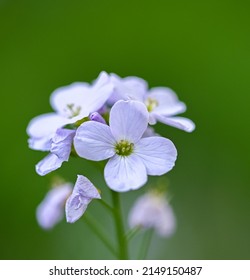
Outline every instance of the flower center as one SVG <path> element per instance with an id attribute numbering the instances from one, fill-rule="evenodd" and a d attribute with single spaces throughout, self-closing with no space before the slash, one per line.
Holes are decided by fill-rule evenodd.
<path id="1" fill-rule="evenodd" d="M 120 142 L 116 143 L 115 148 L 116 155 L 117 154 L 121 156 L 128 156 L 133 153 L 134 148 L 134 144 L 129 142 L 126 140 L 121 140 Z"/>
<path id="2" fill-rule="evenodd" d="M 68 118 L 72 118 L 80 114 L 81 108 L 80 106 L 76 106 L 73 104 L 67 104 L 67 109 L 64 110 L 66 111 L 68 110 L 69 111 L 69 115 Z"/>
<path id="3" fill-rule="evenodd" d="M 148 110 L 148 112 L 151 112 L 152 111 L 159 105 L 157 100 L 153 99 L 149 97 L 149 98 L 146 99 L 145 104 Z"/>

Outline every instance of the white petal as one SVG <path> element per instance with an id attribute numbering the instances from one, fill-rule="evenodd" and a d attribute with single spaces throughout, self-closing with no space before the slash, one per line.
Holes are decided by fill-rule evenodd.
<path id="1" fill-rule="evenodd" d="M 51 137 L 52 139 L 53 134 L 46 137 L 36 138 L 32 137 L 28 139 L 29 148 L 36 150 L 43 151 L 49 151 L 51 147 L 51 141 L 52 143 Z"/>
<path id="2" fill-rule="evenodd" d="M 114 149 L 115 141 L 111 133 L 109 126 L 98 122 L 93 121 L 89 121 L 84 123 L 77 129 L 75 138 L 74 139 L 74 146 L 76 151 L 79 156 L 88 159 L 97 161 L 106 159 L 112 157 L 115 153 Z"/>
<path id="3" fill-rule="evenodd" d="M 72 110 L 69 109 L 69 106 L 72 106 L 73 111 L 77 111 L 79 106 L 80 112 L 83 108 L 85 99 L 88 98 L 89 90 L 89 85 L 86 83 L 76 82 L 67 86 L 61 87 L 57 89 L 51 94 L 50 101 L 52 108 L 62 116 L 68 118 L 72 117 Z M 86 116 L 88 115 L 86 112 Z"/>
<path id="4" fill-rule="evenodd" d="M 151 125 L 155 125 L 157 122 L 157 120 L 155 116 L 154 112 L 149 112 L 149 124 Z"/>
<path id="5" fill-rule="evenodd" d="M 162 87 L 157 87 L 151 89 L 147 97 L 157 101 L 159 105 L 152 111 L 154 112 L 161 115 L 170 116 L 185 112 L 186 110 L 186 106 L 183 102 L 179 101 L 177 96 L 174 91 L 173 92 L 170 88 Z"/>
<path id="6" fill-rule="evenodd" d="M 140 139 L 147 128 L 149 115 L 147 110 L 144 104 L 138 101 L 119 101 L 111 108 L 110 115 L 110 128 L 112 133 L 117 141 L 123 140 L 127 140 L 133 143 L 135 143 Z"/>
<path id="7" fill-rule="evenodd" d="M 173 143 L 168 139 L 161 137 L 154 136 L 156 137 L 151 137 L 143 138 L 139 141 L 135 147 L 135 154 L 139 156 L 143 162 L 146 167 L 147 173 L 149 175 L 161 175 L 166 173 L 174 167 L 177 156 L 177 151 Z"/>
<path id="8" fill-rule="evenodd" d="M 72 190 L 72 185 L 67 183 L 54 188 L 49 191 L 43 200 L 39 205 L 37 208 L 36 213 L 37 220 L 40 226 L 44 228 L 45 229 L 49 229 L 51 228 L 63 218 L 64 211 L 63 207 L 67 198 L 70 194 Z"/>
<path id="9" fill-rule="evenodd" d="M 114 85 L 114 89 L 113 93 L 110 98 L 109 97 L 108 103 L 112 105 L 116 102 L 120 100 L 137 100 L 143 102 L 144 95 L 146 94 L 147 88 L 148 87 L 146 81 L 140 78 L 136 77 L 128 77 L 122 78 L 117 75 L 113 73 L 110 74 L 110 79 L 113 85 Z"/>
<path id="10" fill-rule="evenodd" d="M 128 77 L 123 78 L 123 81 L 125 86 L 130 89 L 130 92 L 128 94 L 128 98 L 132 100 L 144 101 L 143 100 L 145 94 L 146 94 L 148 86 L 147 82 L 139 77 L 130 76 Z"/>
<path id="11" fill-rule="evenodd" d="M 50 148 L 51 153 L 55 154 L 59 158 L 64 161 L 68 161 L 71 151 L 72 144 L 73 142 L 73 138 L 75 134 L 75 130 L 63 129 L 58 129 L 52 140 L 51 149 Z"/>
<path id="12" fill-rule="evenodd" d="M 76 221 L 83 215 L 87 208 L 88 204 L 90 201 L 91 200 L 85 201 L 84 205 L 83 202 L 80 207 L 78 207 L 80 196 L 71 196 L 67 199 L 65 207 L 66 219 L 68 223 L 73 223 Z"/>
<path id="13" fill-rule="evenodd" d="M 48 155 L 36 165 L 36 172 L 41 176 L 43 176 L 61 167 L 62 164 L 64 160 L 63 160 L 59 158 L 54 154 L 52 154 L 52 153 Z"/>
<path id="14" fill-rule="evenodd" d="M 113 190 L 120 192 L 124 192 L 137 189 L 143 186 L 147 181 L 146 169 L 144 165 L 138 156 L 132 155 L 125 157 L 116 155 L 110 159 L 106 165 L 104 171 L 104 175 L 107 185 Z"/>
<path id="15" fill-rule="evenodd" d="M 159 134 L 155 132 L 154 128 L 153 128 L 149 126 L 148 127 L 144 133 L 142 137 L 143 138 L 155 136 L 161 136 Z"/>
<path id="16" fill-rule="evenodd" d="M 91 113 L 97 111 L 102 108 L 105 103 L 107 100 L 111 95 L 113 93 L 114 87 L 110 80 L 110 78 L 107 73 L 103 71 L 96 80 L 92 87 L 90 88 L 90 92 L 88 98 L 86 98 L 85 103 L 85 107 L 88 108 L 89 113 Z"/>
<path id="17" fill-rule="evenodd" d="M 93 87 L 97 89 L 98 88 L 100 88 L 105 85 L 109 83 L 110 82 L 110 78 L 108 74 L 104 71 L 102 71 L 94 82 L 93 85 Z"/>
<path id="18" fill-rule="evenodd" d="M 67 124 L 67 120 L 64 118 L 55 113 L 48 113 L 46 114 L 40 115 L 32 119 L 29 124 L 27 128 L 27 133 L 30 137 L 39 138 L 45 137 L 49 135 L 51 135 L 59 128 Z"/>
<path id="19" fill-rule="evenodd" d="M 101 199 L 100 195 L 98 191 L 92 183 L 85 177 L 81 175 L 78 175 L 78 177 L 72 193 L 68 200 L 67 200 L 65 209 L 67 222 L 72 223 L 73 223 L 81 217 L 84 213 L 87 208 L 88 204 L 93 200 L 91 199 Z"/>
<path id="20" fill-rule="evenodd" d="M 96 188 L 89 179 L 84 176 L 80 175 L 77 175 L 77 179 L 76 183 L 74 187 L 73 194 L 77 193 L 82 195 L 83 197 L 91 199 L 100 199 L 101 197 L 97 189 Z"/>
<path id="21" fill-rule="evenodd" d="M 170 126 L 172 126 L 178 128 L 187 132 L 192 132 L 195 128 L 195 124 L 189 119 L 182 117 L 165 117 L 157 115 L 156 118 L 161 122 Z"/>
<path id="22" fill-rule="evenodd" d="M 68 118 L 68 123 L 73 123 L 87 116 L 91 113 L 97 111 L 101 108 L 112 93 L 113 89 L 113 86 L 109 80 L 109 76 L 105 72 L 101 72 L 101 73 L 93 85 L 90 85 L 86 83 L 74 83 L 68 86 L 62 87 L 56 90 L 52 93 L 50 101 L 53 108 L 61 115 Z"/>

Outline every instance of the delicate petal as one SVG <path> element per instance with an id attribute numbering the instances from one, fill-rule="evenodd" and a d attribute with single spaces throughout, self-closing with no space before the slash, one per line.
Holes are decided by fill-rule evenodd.
<path id="1" fill-rule="evenodd" d="M 101 197 L 97 189 L 96 188 L 87 177 L 81 175 L 77 175 L 77 180 L 72 194 L 80 194 L 82 197 L 90 199 L 100 199 Z"/>
<path id="2" fill-rule="evenodd" d="M 155 136 L 161 136 L 159 134 L 155 132 L 155 131 L 152 127 L 148 126 L 148 127 L 144 133 L 142 137 L 143 138 Z"/>
<path id="3" fill-rule="evenodd" d="M 192 132 L 195 128 L 195 124 L 189 119 L 182 117 L 166 117 L 157 115 L 157 119 L 161 122 L 168 125 L 178 128 L 187 132 Z"/>
<path id="4" fill-rule="evenodd" d="M 90 120 L 99 122 L 105 124 L 106 124 L 106 122 L 104 118 L 99 114 L 101 113 L 95 112 L 94 112 L 90 114 L 89 117 Z"/>
<path id="5" fill-rule="evenodd" d="M 39 225 L 45 229 L 49 229 L 51 228 L 63 218 L 64 211 L 63 207 L 67 198 L 70 194 L 72 190 L 72 185 L 70 184 L 65 184 L 54 188 L 49 191 L 44 199 L 37 208 L 36 215 Z"/>
<path id="6" fill-rule="evenodd" d="M 64 161 L 68 161 L 71 152 L 71 148 L 75 132 L 74 130 L 64 129 L 58 129 L 52 140 L 51 147 L 50 151 L 52 152 L 42 160 L 36 165 L 36 171 L 39 175 L 43 176 L 61 167 L 61 166 Z"/>
<path id="7" fill-rule="evenodd" d="M 57 113 L 66 118 L 70 118 L 74 116 L 78 113 L 78 116 L 83 108 L 83 106 L 85 107 L 84 103 L 86 98 L 88 98 L 89 90 L 89 85 L 86 83 L 76 82 L 67 86 L 61 87 L 57 89 L 51 94 L 50 101 L 52 107 Z M 86 116 L 88 115 L 86 112 Z"/>
<path id="8" fill-rule="evenodd" d="M 60 116 L 55 113 L 49 113 L 41 115 L 40 115 L 32 119 L 29 124 L 27 128 L 27 134 L 31 137 L 36 138 L 40 138 L 53 135 L 57 129 L 63 126 L 67 123 L 66 119 Z"/>
<path id="9" fill-rule="evenodd" d="M 150 192 L 152 193 L 147 193 L 137 199 L 131 210 L 129 214 L 129 224 L 131 228 L 137 227 L 150 228 L 154 228 L 158 234 L 164 237 L 168 237 L 174 233 L 176 226 L 176 222 L 174 214 L 172 209 L 165 198 L 161 194 Z"/>
<path id="10" fill-rule="evenodd" d="M 87 206 L 90 201 L 91 200 L 86 200 L 85 199 L 84 204 L 79 195 L 75 195 L 77 196 L 72 196 L 69 198 L 68 199 L 65 206 L 66 215 L 66 219 L 68 223 L 73 223 L 76 221 L 83 215 L 87 208 Z"/>
<path id="11" fill-rule="evenodd" d="M 129 90 L 128 95 L 128 99 L 141 101 L 142 102 L 147 91 L 148 87 L 148 85 L 146 81 L 141 78 L 132 76 L 127 77 L 123 78 L 124 86 L 128 88 Z"/>
<path id="12" fill-rule="evenodd" d="M 67 222 L 72 223 L 73 223 L 81 217 L 85 211 L 88 205 L 91 201 L 93 199 L 101 199 L 100 195 L 98 191 L 90 181 L 85 177 L 79 174 L 73 191 L 71 195 L 67 200 L 65 209 Z"/>
<path id="13" fill-rule="evenodd" d="M 154 113 L 152 112 L 150 113 L 149 114 L 149 124 L 151 125 L 155 125 L 157 122 L 157 120 Z"/>
<path id="14" fill-rule="evenodd" d="M 109 80 L 109 76 L 105 72 L 101 72 L 101 73 L 93 85 L 89 85 L 85 83 L 74 83 L 68 86 L 63 87 L 56 90 L 52 93 L 51 98 L 51 104 L 55 111 L 56 111 L 61 115 L 68 119 L 68 123 L 70 124 L 82 119 L 82 118 L 86 117 L 91 113 L 97 111 L 102 108 L 106 101 L 113 92 L 113 86 Z"/>
<path id="15" fill-rule="evenodd" d="M 97 161 L 106 159 L 112 157 L 115 153 L 114 149 L 114 145 L 115 141 L 111 133 L 109 126 L 101 123 L 92 121 L 89 121 L 84 123 L 77 129 L 75 138 L 74 139 L 74 146 L 76 151 L 79 156 L 88 159 Z"/>
<path id="16" fill-rule="evenodd" d="M 106 165 L 104 171 L 104 175 L 107 185 L 113 190 L 119 192 L 123 192 L 137 189 L 144 185 L 147 181 L 146 169 L 144 165 L 138 156 L 132 155 L 124 157 L 116 155 L 110 159 Z"/>
<path id="17" fill-rule="evenodd" d="M 110 78 L 108 74 L 104 71 L 101 71 L 99 75 L 96 80 L 95 80 L 93 84 L 93 88 L 96 90 L 101 88 L 106 85 L 110 83 Z"/>
<path id="18" fill-rule="evenodd" d="M 54 154 L 51 153 L 41 160 L 36 166 L 36 172 L 41 176 L 43 176 L 61 167 L 61 166 L 64 161 L 64 160 L 59 158 Z"/>
<path id="19" fill-rule="evenodd" d="M 185 112 L 186 110 L 186 106 L 183 102 L 179 101 L 177 96 L 174 91 L 168 88 L 164 87 L 157 87 L 151 89 L 147 97 L 153 100 L 156 100 L 158 104 L 153 110 L 153 112 L 159 114 L 167 116 L 170 116 Z"/>
<path id="20" fill-rule="evenodd" d="M 113 104 L 118 101 L 121 100 L 137 100 L 143 102 L 144 96 L 146 94 L 148 85 L 146 81 L 140 78 L 136 77 L 128 77 L 122 78 L 117 75 L 113 73 L 111 74 L 110 75 L 110 79 L 114 86 L 114 91 L 108 101 L 109 104 Z"/>
<path id="21" fill-rule="evenodd" d="M 148 112 L 144 104 L 140 102 L 136 101 L 119 101 L 111 108 L 110 115 L 110 128 L 113 135 L 117 141 L 123 140 L 127 140 L 133 143 L 135 143 L 140 139 L 147 128 L 148 124 L 148 116 L 149 118 Z"/>
<path id="22" fill-rule="evenodd" d="M 102 108 L 105 103 L 112 93 L 113 93 L 114 87 L 110 80 L 110 78 L 107 73 L 103 71 L 96 80 L 91 89 L 90 96 L 85 101 L 85 107 L 88 108 L 89 112 L 88 114 L 97 111 Z"/>
<path id="23" fill-rule="evenodd" d="M 49 151 L 51 147 L 52 140 L 51 139 L 53 135 L 53 134 L 46 137 L 36 138 L 33 137 L 28 139 L 29 148 L 36 150 L 43 151 Z"/>
<path id="24" fill-rule="evenodd" d="M 56 132 L 55 136 L 53 137 L 50 151 L 58 157 L 64 161 L 68 161 L 71 151 L 72 144 L 75 133 L 75 130 L 63 129 L 58 129 Z"/>
<path id="25" fill-rule="evenodd" d="M 143 138 L 139 141 L 135 147 L 135 154 L 139 156 L 143 162 L 146 168 L 148 175 L 162 175 L 168 172 L 174 167 L 177 156 L 177 151 L 173 143 L 168 139 L 161 137 L 154 136 L 156 137 L 151 137 Z"/>

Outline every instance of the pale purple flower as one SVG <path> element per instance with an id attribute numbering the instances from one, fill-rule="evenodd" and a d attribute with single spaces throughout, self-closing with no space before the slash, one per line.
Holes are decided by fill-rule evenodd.
<path id="1" fill-rule="evenodd" d="M 186 106 L 183 102 L 179 101 L 177 96 L 174 91 L 169 88 L 163 87 L 156 87 L 148 90 L 148 86 L 146 82 L 142 79 L 137 77 L 129 77 L 121 78 L 114 74 L 110 74 L 110 80 L 114 86 L 114 90 L 111 96 L 108 101 L 112 104 L 119 100 L 135 100 L 139 101 L 144 102 L 149 112 L 149 124 L 154 125 L 158 121 L 171 126 L 178 128 L 187 132 L 191 132 L 195 129 L 195 125 L 189 118 L 180 117 L 175 115 L 183 113 L 186 111 Z"/>
<path id="2" fill-rule="evenodd" d="M 45 229 L 51 229 L 56 224 L 61 221 L 64 215 L 64 206 L 66 201 L 72 190 L 73 185 L 69 183 L 65 183 L 65 184 L 60 185 L 51 189 L 37 208 L 36 213 L 37 220 L 40 226 Z"/>
<path id="3" fill-rule="evenodd" d="M 164 237 L 168 237 L 173 234 L 176 228 L 176 221 L 175 216 L 171 207 L 167 201 L 164 195 L 159 193 L 154 192 L 150 192 L 143 195 L 137 199 L 132 208 L 129 214 L 128 219 L 129 224 L 130 228 L 139 227 L 147 229 L 154 228 L 159 235 Z"/>
<path id="4" fill-rule="evenodd" d="M 192 132 L 195 128 L 195 124 L 189 119 L 182 117 L 176 117 L 175 115 L 182 113 L 186 111 L 186 106 L 183 102 L 179 101 L 177 96 L 171 89 L 164 87 L 157 87 L 151 89 L 144 97 L 144 102 L 149 112 L 149 124 L 154 125 L 158 121 L 163 123 L 180 129 L 188 132 Z"/>
<path id="5" fill-rule="evenodd" d="M 67 200 L 65 209 L 66 215 L 66 219 L 68 223 L 73 223 L 79 219 L 84 213 L 89 203 L 94 199 L 101 199 L 101 197 L 98 191 L 92 183 L 85 177 L 79 174 L 72 193 L 68 199 Z"/>
<path id="6" fill-rule="evenodd" d="M 36 117 L 31 120 L 27 128 L 27 133 L 30 137 L 29 142 L 29 147 L 33 149 L 45 151 L 49 151 L 51 141 L 57 129 L 69 124 L 73 124 L 89 116 L 90 113 L 97 111 L 102 108 L 105 103 L 112 93 L 113 91 L 113 86 L 110 82 L 110 79 L 106 72 L 101 72 L 101 73 L 93 85 L 78 82 L 70 85 L 59 88 L 53 92 L 50 98 L 50 103 L 55 112 L 41 115 Z"/>
<path id="7" fill-rule="evenodd" d="M 109 121 L 110 126 L 97 122 L 89 121 L 82 124 L 77 130 L 74 140 L 74 146 L 76 151 L 79 156 L 87 159 L 97 161 L 109 159 L 104 170 L 104 175 L 107 185 L 112 189 L 119 192 L 123 192 L 139 188 L 145 184 L 147 180 L 147 175 L 162 175 L 173 168 L 177 156 L 177 152 L 173 143 L 168 139 L 161 137 L 151 137 L 141 138 L 148 127 L 148 111 L 143 103 L 136 101 L 119 101 L 111 108 Z"/>
<path id="8" fill-rule="evenodd" d="M 51 141 L 50 154 L 48 155 L 43 159 L 36 165 L 36 171 L 39 175 L 43 176 L 61 167 L 61 166 L 64 161 L 68 161 L 70 156 L 72 146 L 73 138 L 75 134 L 75 130 L 73 130 L 58 128 L 54 136 Z"/>

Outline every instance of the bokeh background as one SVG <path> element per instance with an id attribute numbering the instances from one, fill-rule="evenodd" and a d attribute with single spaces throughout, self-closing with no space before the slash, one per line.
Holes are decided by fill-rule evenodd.
<path id="1" fill-rule="evenodd" d="M 241 0 L 177 1 L 162 0 L 148 1 L 54 0 L 32 1 L 0 0 L 0 47 L 1 133 L 1 150 L 0 259 L 112 259 L 113 257 L 90 230 L 82 220 L 70 226 L 64 221 L 47 233 L 38 227 L 35 217 L 35 210 L 49 188 L 51 176 L 40 177 L 35 172 L 34 166 L 46 154 L 28 149 L 26 130 L 29 120 L 35 116 L 52 110 L 49 104 L 50 93 L 58 87 L 77 81 L 92 82 L 102 70 L 124 76 L 134 75 L 146 79 L 150 86 L 168 86 L 176 91 L 180 99 L 187 104 L 188 110 L 184 115 L 195 121 L 197 130 L 190 134 L 162 125 L 157 125 L 157 130 L 176 144 L 179 154 L 176 166 L 167 176 L 172 206 L 176 214 L 178 225 L 175 235 L 167 240 L 154 236 L 148 255 L 148 259 L 250 259 L 250 182 L 249 178 L 250 156 L 249 150 L 250 58 L 250 2 Z M 77 174 L 84 174 L 101 186 L 102 178 L 82 160 L 74 159 L 65 165 L 56 173 L 74 182 Z M 110 231 L 110 238 L 115 238 L 112 232 L 111 222 L 98 203 L 92 203 L 89 209 Z M 138 195 L 143 194 L 142 190 L 123 194 L 123 206 L 125 213 Z M 142 237 L 138 236 L 131 251 L 134 258 Z M 151 177 L 151 185 L 157 181 Z"/>

